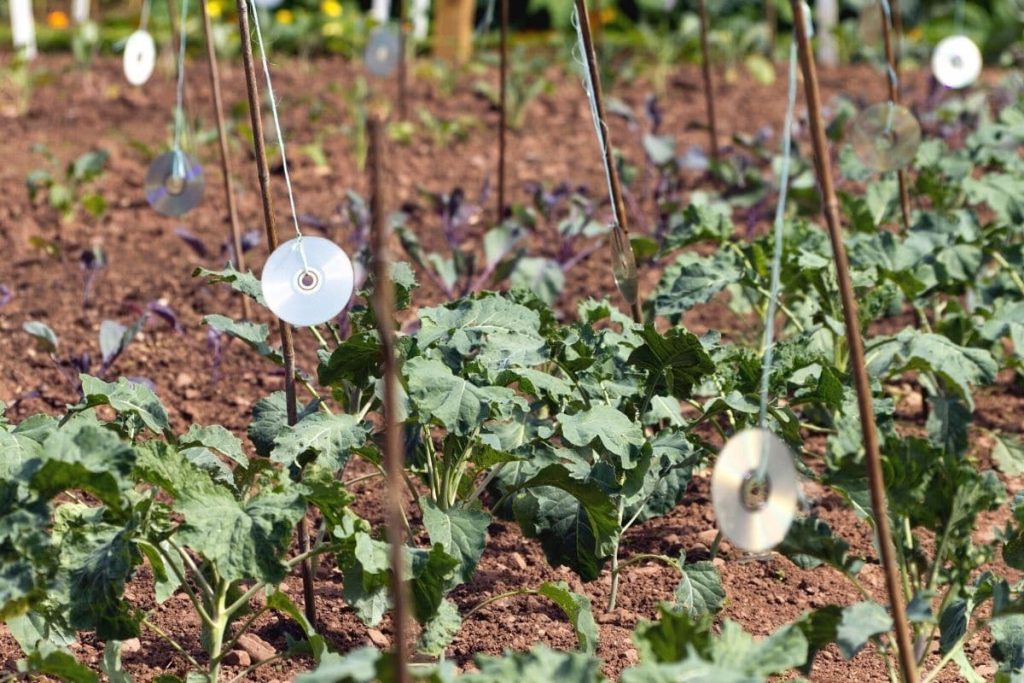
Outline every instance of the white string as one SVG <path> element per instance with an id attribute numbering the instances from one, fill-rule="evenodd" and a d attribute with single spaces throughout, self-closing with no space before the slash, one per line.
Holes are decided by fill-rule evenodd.
<path id="1" fill-rule="evenodd" d="M 179 31 L 179 44 L 177 86 L 177 100 L 175 112 L 175 120 L 173 150 L 176 154 L 176 159 L 180 157 L 181 147 L 181 140 L 185 123 L 184 104 L 185 76 L 185 66 L 187 31 L 187 20 L 188 0 L 181 0 L 181 9 Z"/>
<path id="2" fill-rule="evenodd" d="M 577 34 L 577 44 L 573 52 L 573 59 L 582 66 L 583 80 L 583 87 L 589 103 L 599 146 L 601 151 L 609 197 L 614 204 L 614 196 L 612 178 L 612 170 L 608 161 L 608 142 L 607 125 L 600 117 L 597 105 L 596 92 L 586 60 L 586 50 L 580 18 L 578 13 L 574 7 L 572 18 L 572 24 Z M 616 230 L 620 228 L 617 217 L 615 217 L 615 224 Z"/>
<path id="3" fill-rule="evenodd" d="M 894 31 L 894 23 L 892 19 L 891 7 L 888 0 L 879 0 L 884 16 L 885 21 L 891 38 Z M 899 88 L 899 81 L 898 76 L 892 64 L 886 60 L 886 72 L 893 92 L 898 92 Z M 887 118 L 884 133 L 888 135 L 891 131 L 894 117 L 895 101 L 891 96 L 888 101 Z"/>
<path id="4" fill-rule="evenodd" d="M 282 161 L 282 165 L 296 238 L 295 248 L 299 251 L 305 271 L 310 271 L 302 244 L 303 234 L 301 230 L 297 212 L 292 183 L 290 177 L 287 160 L 284 139 L 279 117 L 278 109 L 271 78 L 270 69 L 260 26 L 258 12 L 254 4 L 249 2 L 263 69 L 278 144 Z"/>
<path id="5" fill-rule="evenodd" d="M 478 37 L 490 29 L 493 23 L 495 12 L 496 0 L 489 0 L 482 18 L 475 30 L 475 35 Z"/>
<path id="6" fill-rule="evenodd" d="M 150 0 L 143 0 L 140 15 L 139 30 L 145 30 L 147 26 L 149 17 L 150 9 Z"/>
<path id="7" fill-rule="evenodd" d="M 784 121 L 782 141 L 782 158 L 780 170 L 779 196 L 774 219 L 774 250 L 772 264 L 768 307 L 766 315 L 763 345 L 764 353 L 761 382 L 759 426 L 765 428 L 768 409 L 768 395 L 774 356 L 775 317 L 777 314 L 781 284 L 781 266 L 783 251 L 785 211 L 788 193 L 790 175 L 792 136 L 797 87 L 797 47 L 795 36 L 790 48 L 789 79 L 786 116 Z M 766 476 L 768 440 L 764 438 L 760 461 L 755 476 L 757 481 L 764 481 Z"/>

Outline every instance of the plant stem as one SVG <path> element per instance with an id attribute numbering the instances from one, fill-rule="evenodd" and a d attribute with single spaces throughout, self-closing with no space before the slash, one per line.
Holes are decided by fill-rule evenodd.
<path id="1" fill-rule="evenodd" d="M 204 622 L 208 625 L 212 625 L 212 620 L 206 611 L 192 588 L 187 581 L 187 575 L 182 574 L 176 565 L 171 559 L 170 554 L 157 544 L 152 544 L 152 547 L 163 557 L 165 562 L 169 566 L 181 585 L 197 613 Z M 208 596 L 212 599 L 212 593 Z"/>
<path id="2" fill-rule="evenodd" d="M 1000 266 L 1006 270 L 1008 275 L 1020 291 L 1024 294 L 1024 280 L 1009 263 L 1001 253 L 994 251 L 992 254 L 993 258 Z"/>
<path id="3" fill-rule="evenodd" d="M 619 580 L 619 553 L 622 536 L 622 523 L 624 512 L 625 502 L 625 498 L 621 493 L 618 497 L 617 510 L 617 518 L 620 531 L 615 541 L 611 564 L 611 584 L 609 597 L 607 611 L 611 611 L 615 609 L 616 605 Z"/>
<path id="4" fill-rule="evenodd" d="M 330 348 L 328 344 L 316 326 L 311 326 L 308 328 L 315 338 L 316 338 L 320 348 L 327 350 Z"/>
<path id="5" fill-rule="evenodd" d="M 920 683 L 931 683 L 941 672 L 948 664 L 960 649 L 976 635 L 981 627 L 976 627 L 969 632 L 966 632 L 946 653 L 940 660 L 934 669 L 927 674 Z"/>
<path id="6" fill-rule="evenodd" d="M 279 653 L 273 656 L 261 661 L 254 663 L 245 669 L 229 681 L 229 683 L 238 683 L 241 681 L 246 680 L 247 676 L 258 668 L 282 659 L 286 655 Z"/>
<path id="7" fill-rule="evenodd" d="M 209 676 L 213 683 L 218 683 L 223 647 L 224 637 L 230 618 L 230 613 L 225 613 L 225 603 L 230 583 L 221 579 L 218 583 L 213 609 L 214 624 L 210 631 L 209 653 L 210 657 Z"/>
<path id="8" fill-rule="evenodd" d="M 482 601 L 468 611 L 463 617 L 463 621 L 467 620 L 473 615 L 485 607 L 501 600 L 522 595 L 536 595 L 537 593 L 534 589 L 522 588 L 492 596 Z"/>
<path id="9" fill-rule="evenodd" d="M 243 634 L 247 632 L 258 618 L 267 612 L 269 608 L 265 605 L 254 612 L 246 621 L 235 633 L 234 635 L 225 642 L 221 649 L 226 653 L 231 650 Z"/>
<path id="10" fill-rule="evenodd" d="M 192 667 L 198 668 L 200 666 L 193 657 L 175 640 L 165 632 L 147 619 L 143 619 L 141 623 L 155 633 L 159 637 L 167 643 L 187 660 Z"/>
<path id="11" fill-rule="evenodd" d="M 709 137 L 709 149 L 712 162 L 717 165 L 720 160 L 720 154 L 717 137 L 717 123 L 713 83 L 711 70 L 708 34 L 709 30 L 709 22 L 706 4 L 706 0 L 698 0 L 698 8 L 700 31 L 700 46 L 702 58 L 702 73 Z"/>

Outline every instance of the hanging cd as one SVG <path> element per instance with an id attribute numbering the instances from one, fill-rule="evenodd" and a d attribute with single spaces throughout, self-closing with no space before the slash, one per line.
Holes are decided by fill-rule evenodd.
<path id="1" fill-rule="evenodd" d="M 196 207 L 202 199 L 204 188 L 204 175 L 202 166 L 193 158 L 180 150 L 173 150 L 156 158 L 149 167 L 145 181 L 145 193 L 147 201 L 156 212 L 165 216 L 179 216 Z"/>
<path id="2" fill-rule="evenodd" d="M 371 33 L 366 45 L 364 57 L 367 69 L 372 74 L 379 77 L 388 76 L 393 73 L 399 61 L 401 49 L 401 40 L 397 30 L 391 26 L 386 25 L 376 27 Z"/>
<path id="3" fill-rule="evenodd" d="M 982 55 L 976 44 L 969 37 L 962 35 L 948 37 L 939 42 L 932 56 L 931 66 L 935 78 L 944 86 L 955 89 L 964 88 L 974 83 L 981 74 L 982 66 Z"/>
<path id="4" fill-rule="evenodd" d="M 123 67 L 126 78 L 131 85 L 140 86 L 148 81 L 154 70 L 156 55 L 155 43 L 151 35 L 146 30 L 137 30 L 129 36 L 125 44 L 123 56 Z"/>
<path id="5" fill-rule="evenodd" d="M 337 316 L 349 302 L 354 288 L 353 264 L 343 250 L 329 240 L 319 237 L 303 237 L 291 240 L 281 245 L 271 254 L 264 267 L 261 278 L 262 291 L 268 306 L 277 317 L 292 325 L 305 327 L 321 324 Z"/>
<path id="6" fill-rule="evenodd" d="M 884 102 L 872 106 L 860 112 L 854 119 L 851 126 L 850 142 L 856 155 L 866 166 L 877 172 L 889 172 L 907 166 L 915 156 L 921 140 L 921 128 L 913 114 L 903 106 Z"/>
<path id="7" fill-rule="evenodd" d="M 785 537 L 795 516 L 798 500 L 798 477 L 789 448 L 777 437 L 764 429 L 748 429 L 731 438 L 718 456 L 712 475 L 711 492 L 718 527 L 724 536 L 738 548 L 751 552 L 764 552 L 779 544 Z M 755 478 L 764 456 L 764 481 L 758 483 Z"/>

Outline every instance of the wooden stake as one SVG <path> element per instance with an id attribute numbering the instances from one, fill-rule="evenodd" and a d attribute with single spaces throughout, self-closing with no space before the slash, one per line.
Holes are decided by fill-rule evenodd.
<path id="1" fill-rule="evenodd" d="M 887 75 L 889 99 L 895 104 L 900 104 L 900 96 L 898 88 L 899 76 L 899 61 L 894 49 L 892 31 L 890 27 L 890 19 L 886 13 L 884 4 L 880 3 L 879 7 L 882 14 L 882 27 L 884 48 L 887 62 L 892 72 Z M 905 168 L 897 171 L 901 210 L 904 227 L 909 230 L 911 223 L 911 208 L 908 184 L 908 178 Z M 890 0 L 889 13 L 893 18 L 894 23 L 898 5 L 895 0 Z"/>
<path id="2" fill-rule="evenodd" d="M 399 120 L 407 120 L 407 63 L 408 38 L 406 28 L 408 11 L 407 10 L 408 0 L 397 0 L 399 7 L 399 49 L 400 55 L 397 66 L 398 96 L 397 108 Z"/>
<path id="3" fill-rule="evenodd" d="M 575 0 L 575 4 L 584 45 L 584 57 L 592 85 L 599 125 L 599 132 L 605 157 L 604 162 L 607 166 L 610 178 L 611 192 L 611 200 L 616 220 L 625 248 L 631 249 L 629 237 L 628 217 L 626 211 L 619 177 L 607 128 L 600 75 L 590 28 L 590 21 L 586 0 Z M 638 299 L 635 295 L 629 302 L 633 318 L 637 322 L 642 322 L 642 315 Z"/>
<path id="4" fill-rule="evenodd" d="M 436 55 L 440 58 L 458 65 L 466 63 L 472 55 L 473 22 L 475 6 L 475 0 L 434 0 L 435 16 L 434 46 Z"/>
<path id="5" fill-rule="evenodd" d="M 854 294 L 845 247 L 821 114 L 821 101 L 813 55 L 807 33 L 802 0 L 791 0 L 808 108 L 808 115 L 824 207 L 825 218 L 832 245 L 850 356 L 850 367 L 856 390 L 865 451 L 865 465 L 869 481 L 873 514 L 879 541 L 879 551 L 894 622 L 895 639 L 898 645 L 900 663 L 905 683 L 918 683 L 919 679 L 894 550 L 889 520 L 880 452 L 873 407 L 873 400 L 865 363 L 864 349 L 859 326 L 857 301 Z"/>
<path id="6" fill-rule="evenodd" d="M 508 0 L 500 0 L 500 73 L 499 96 L 499 148 L 498 171 L 498 213 L 497 217 L 499 223 L 504 220 L 506 208 L 506 155 L 507 133 L 507 71 L 508 67 L 507 40 L 509 13 Z"/>
<path id="7" fill-rule="evenodd" d="M 200 8 L 202 12 L 204 36 L 207 47 L 208 61 L 215 116 L 217 124 L 224 188 L 229 213 L 230 227 L 230 236 L 235 254 L 235 268 L 245 273 L 246 263 L 242 246 L 241 233 L 233 187 L 232 169 L 223 110 L 223 101 L 210 17 L 207 8 L 207 0 L 201 0 Z M 247 296 L 240 294 L 243 319 L 251 318 L 250 302 Z"/>
<path id="8" fill-rule="evenodd" d="M 708 37 L 709 23 L 706 5 L 706 0 L 699 0 L 700 42 L 702 57 L 702 72 L 708 125 L 711 160 L 717 164 L 720 158 L 717 135 L 717 124 L 713 84 L 710 59 L 710 51 Z"/>
<path id="9" fill-rule="evenodd" d="M 405 539 L 402 489 L 404 462 L 400 424 L 397 417 L 398 395 L 398 370 L 396 365 L 394 333 L 394 294 L 389 265 L 388 244 L 383 193 L 383 124 L 378 114 L 372 113 L 367 120 L 367 131 L 369 143 L 370 203 L 372 242 L 374 258 L 374 293 L 373 302 L 383 358 L 384 400 L 384 455 L 387 478 L 387 535 L 390 548 L 393 605 L 394 655 L 399 683 L 409 682 L 408 661 L 408 598 L 403 575 Z"/>
<path id="10" fill-rule="evenodd" d="M 241 47 L 255 151 L 264 217 L 264 221 L 269 251 L 273 252 L 279 245 L 270 184 L 270 174 L 265 145 L 261 108 L 255 66 L 250 37 L 248 0 L 236 0 L 241 40 Z M 284 365 L 284 384 L 286 399 L 287 424 L 291 427 L 297 423 L 297 409 L 295 387 L 295 360 L 293 334 L 290 325 L 279 319 L 279 327 Z M 314 591 L 312 562 L 308 559 L 301 564 L 304 594 L 304 610 L 307 618 L 314 627 L 317 623 Z M 305 517 L 297 527 L 298 544 L 300 553 L 309 552 L 309 537 Z"/>

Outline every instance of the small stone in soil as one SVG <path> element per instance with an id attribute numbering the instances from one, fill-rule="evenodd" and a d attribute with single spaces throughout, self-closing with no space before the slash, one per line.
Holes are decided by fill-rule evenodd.
<path id="1" fill-rule="evenodd" d="M 514 565 L 514 567 L 521 571 L 525 571 L 528 567 L 527 563 L 525 559 L 521 554 L 517 552 L 512 552 L 508 557 L 509 561 Z"/>
<path id="2" fill-rule="evenodd" d="M 367 630 L 367 635 L 371 643 L 378 648 L 386 648 L 390 646 L 390 641 L 388 637 L 383 634 L 379 629 L 371 628 Z"/>
<path id="3" fill-rule="evenodd" d="M 243 650 L 233 650 L 223 657 L 223 663 L 228 666 L 237 666 L 243 668 L 247 667 L 251 665 L 251 658 L 249 654 Z"/>
<path id="4" fill-rule="evenodd" d="M 700 542 L 709 548 L 711 547 L 717 536 L 719 530 L 712 528 L 700 532 L 697 537 Z"/>
<path id="5" fill-rule="evenodd" d="M 257 636 L 251 633 L 247 633 L 238 638 L 237 642 L 241 649 L 248 653 L 255 662 L 261 662 L 273 657 L 276 653 L 273 647 Z"/>
<path id="6" fill-rule="evenodd" d="M 142 649 L 140 638 L 131 638 L 121 642 L 121 655 L 131 655 L 139 653 Z"/>

